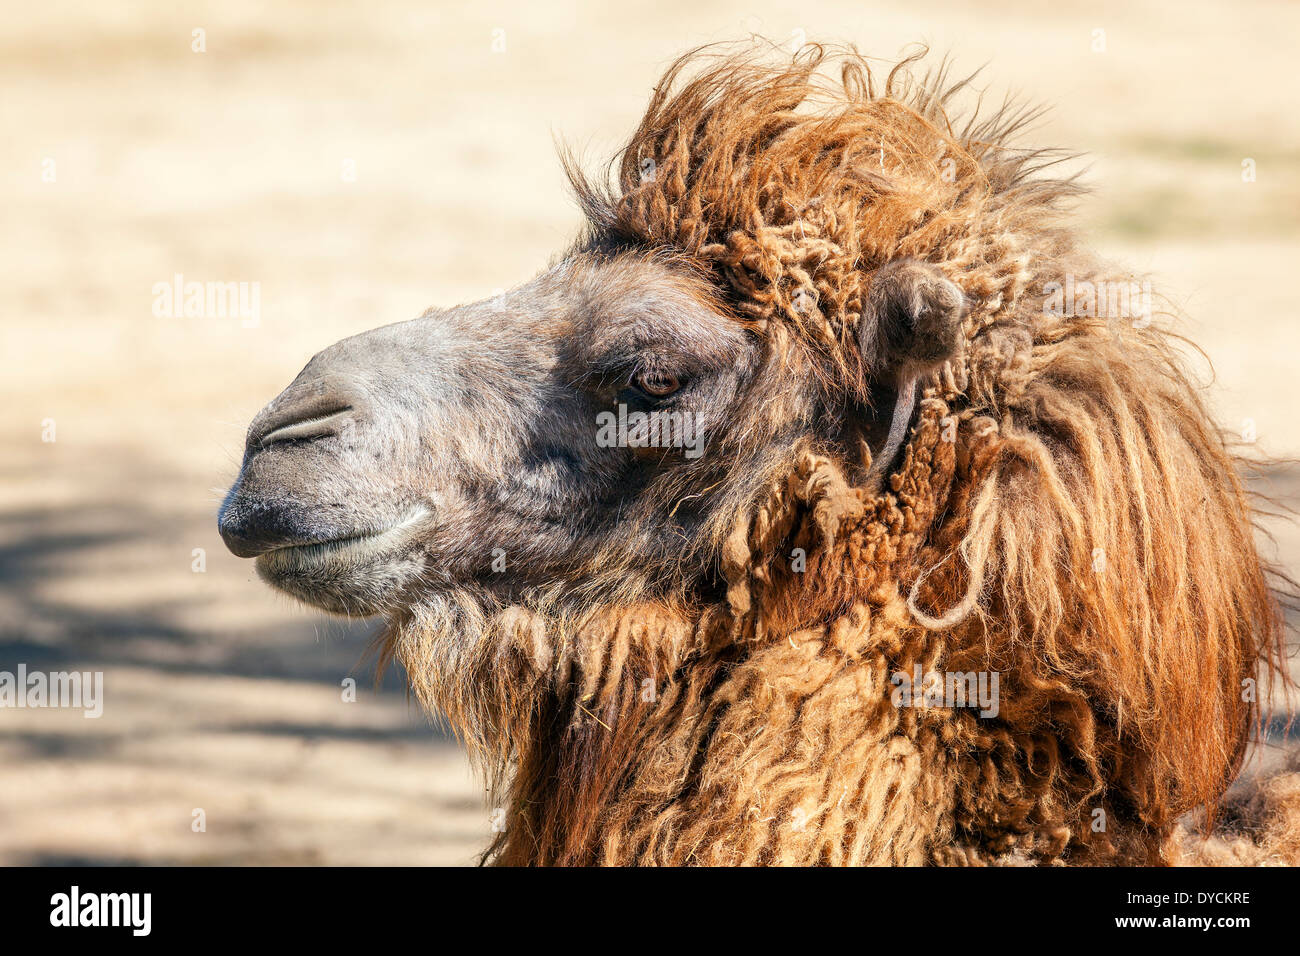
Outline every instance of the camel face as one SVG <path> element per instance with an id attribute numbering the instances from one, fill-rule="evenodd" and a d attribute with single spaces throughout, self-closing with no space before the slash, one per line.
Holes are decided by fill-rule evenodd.
<path id="1" fill-rule="evenodd" d="M 255 418 L 249 430 L 242 468 L 220 511 L 219 530 L 232 553 L 254 558 L 265 581 L 313 605 L 338 613 L 379 613 L 420 601 L 420 594 L 468 586 L 506 600 L 527 589 L 579 589 L 589 597 L 603 588 L 652 587 L 679 566 L 717 508 L 749 483 L 782 438 L 760 411 L 748 418 L 734 413 L 749 386 L 765 372 L 752 331 L 720 310 L 707 283 L 684 269 L 640 254 L 577 254 L 523 286 L 490 300 L 439 312 L 344 339 L 314 357 L 292 383 Z M 787 433 L 810 409 L 791 379 L 781 413 Z"/>

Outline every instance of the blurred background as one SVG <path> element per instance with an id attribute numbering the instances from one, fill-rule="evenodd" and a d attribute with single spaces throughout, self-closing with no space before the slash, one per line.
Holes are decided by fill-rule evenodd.
<path id="1" fill-rule="evenodd" d="M 488 838 L 490 810 L 459 746 L 429 726 L 391 673 L 376 690 L 362 657 L 374 623 L 332 620 L 272 593 L 217 538 L 214 512 L 237 470 L 247 422 L 320 349 L 348 334 L 483 296 L 531 277 L 571 240 L 579 223 L 552 147 L 559 135 L 601 165 L 633 127 L 661 70 L 686 47 L 760 33 L 791 49 L 806 40 L 849 41 L 883 60 L 922 40 L 967 71 L 989 63 L 980 83 L 994 102 L 1010 89 L 1054 107 L 1024 142 L 1087 151 L 1093 195 L 1079 213 L 1099 250 L 1152 273 L 1188 316 L 1185 330 L 1215 361 L 1215 414 L 1273 455 L 1299 455 L 1297 302 L 1289 284 L 1300 258 L 1300 137 L 1291 40 L 1300 35 L 1300 3 L 1265 0 L 1202 3 L 889 0 L 714 3 L 418 3 L 413 0 L 26 4 L 0 0 L 0 351 L 0 670 L 104 670 L 105 712 L 97 721 L 72 710 L 0 709 L 0 863 L 469 863 Z M 257 319 L 155 315 L 155 285 L 183 281 L 257 284 Z M 1263 490 L 1300 505 L 1300 471 L 1284 468 Z M 1278 554 L 1293 570 L 1300 566 L 1300 535 L 1278 525 Z M 356 678 L 356 702 L 344 702 L 341 682 Z"/>

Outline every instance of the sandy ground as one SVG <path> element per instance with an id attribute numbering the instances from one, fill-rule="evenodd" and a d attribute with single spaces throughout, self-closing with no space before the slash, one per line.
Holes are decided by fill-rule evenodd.
<path id="1" fill-rule="evenodd" d="M 1300 332 L 1290 281 L 1300 254 L 1300 141 L 1287 38 L 1300 35 L 1300 5 L 1257 1 L 1200 4 L 999 2 L 984 4 L 822 2 L 662 4 L 332 2 L 119 4 L 7 3 L 0 49 L 0 346 L 6 371 L 0 384 L 0 669 L 103 670 L 107 697 L 99 720 L 60 710 L 0 710 L 0 862 L 468 863 L 486 839 L 490 810 L 459 746 L 437 733 L 405 698 L 399 674 L 374 689 L 362 656 L 373 624 L 329 620 L 273 595 L 217 539 L 214 509 L 235 472 L 247 421 L 316 351 L 346 334 L 414 316 L 428 306 L 476 299 L 531 276 L 571 238 L 578 221 L 553 154 L 553 133 L 602 160 L 631 127 L 663 66 L 685 47 L 760 31 L 788 45 L 804 37 L 848 40 L 886 59 L 918 38 L 954 54 L 959 69 L 985 64 L 991 98 L 1011 87 L 1056 106 L 1031 140 L 1090 152 L 1096 195 L 1081 212 L 1100 249 L 1164 278 L 1217 369 L 1216 412 L 1234 430 L 1250 418 L 1267 452 L 1300 454 L 1294 388 Z M 153 287 L 179 273 L 192 280 L 260 283 L 260 320 L 156 318 Z M 1300 472 L 1286 469 L 1271 485 L 1273 494 L 1300 504 Z M 1300 567 L 1300 536 L 1290 526 L 1278 529 L 1281 559 Z M 355 702 L 344 702 L 341 683 L 351 675 L 359 684 Z M 1241 180 L 1246 158 L 1255 160 L 1256 182 Z"/>

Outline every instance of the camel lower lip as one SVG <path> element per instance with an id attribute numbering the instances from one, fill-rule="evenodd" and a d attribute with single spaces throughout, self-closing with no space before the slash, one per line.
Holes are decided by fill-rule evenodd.
<path id="1" fill-rule="evenodd" d="M 387 531 L 350 536 L 309 544 L 285 546 L 266 552 L 264 556 L 270 558 L 279 556 L 284 557 L 292 556 L 298 559 L 320 558 L 341 553 L 353 549 L 365 548 L 369 544 L 383 537 Z"/>
<path id="2" fill-rule="evenodd" d="M 305 565 L 340 563 L 360 564 L 391 552 L 407 540 L 409 531 L 427 512 L 422 508 L 413 511 L 394 524 L 376 531 L 356 533 L 335 539 L 307 544 L 292 545 L 274 549 L 263 554 L 257 559 L 269 570 L 291 567 L 301 568 Z"/>

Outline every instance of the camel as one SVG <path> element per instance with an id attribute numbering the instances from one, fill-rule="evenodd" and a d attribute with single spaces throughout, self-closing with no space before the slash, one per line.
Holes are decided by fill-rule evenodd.
<path id="1" fill-rule="evenodd" d="M 963 86 L 907 57 L 882 78 L 857 51 L 808 46 L 792 58 L 703 48 L 681 57 L 658 84 L 611 180 L 586 177 L 570 154 L 564 160 L 587 227 L 550 269 L 502 295 L 354 335 L 322 351 L 251 423 L 241 470 L 218 515 L 222 539 L 272 586 L 329 613 L 382 616 L 381 653 L 400 662 L 421 705 L 449 720 L 490 782 L 498 823 L 483 861 L 500 864 L 1168 864 L 1190 851 L 1178 820 L 1193 811 L 1213 819 L 1238 771 L 1283 649 L 1285 577 L 1260 556 L 1239 457 L 1212 420 L 1165 314 L 1151 308 L 1150 283 L 1089 253 L 1069 216 L 1080 185 L 1052 175 L 1053 154 L 1009 145 L 1030 116 L 1010 108 L 960 124 L 947 105 Z M 1300 809 L 1293 777 L 1263 809 Z M 1235 859 L 1277 860 L 1277 851 L 1253 844 Z M 1300 831 L 1283 819 L 1278 831 L 1294 852 Z"/>

